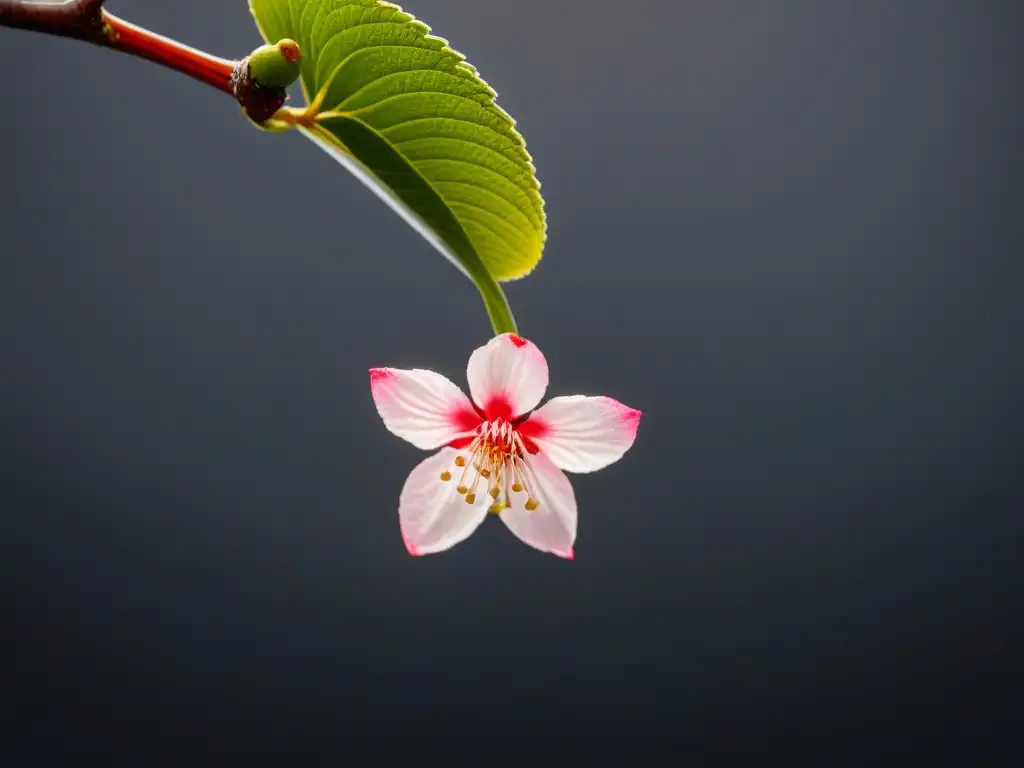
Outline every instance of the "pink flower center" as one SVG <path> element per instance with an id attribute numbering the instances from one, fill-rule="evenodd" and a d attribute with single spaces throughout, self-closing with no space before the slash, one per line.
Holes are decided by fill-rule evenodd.
<path id="1" fill-rule="evenodd" d="M 531 511 L 539 507 L 539 502 L 528 488 L 537 486 L 524 457 L 527 453 L 527 447 L 515 426 L 503 417 L 483 422 L 476 428 L 476 434 L 466 449 L 465 453 L 459 453 L 454 460 L 455 467 L 462 471 L 456 487 L 458 493 L 464 495 L 467 503 L 475 504 L 478 490 L 487 493 L 493 502 L 488 511 L 496 514 L 513 505 L 513 494 L 526 494 L 525 508 Z M 453 473 L 447 469 L 439 476 L 444 483 L 452 479 Z"/>

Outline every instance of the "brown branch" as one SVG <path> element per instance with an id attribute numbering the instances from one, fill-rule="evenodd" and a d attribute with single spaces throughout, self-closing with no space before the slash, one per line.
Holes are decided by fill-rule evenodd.
<path id="1" fill-rule="evenodd" d="M 262 122 L 268 119 L 282 106 L 286 98 L 285 89 L 261 87 L 251 76 L 248 60 L 235 61 L 212 56 L 117 18 L 103 10 L 104 0 L 67 0 L 61 3 L 45 3 L 26 0 L 0 0 L 0 26 L 43 33 L 85 41 L 145 59 L 180 72 L 233 96 L 253 121 Z"/>
<path id="2" fill-rule="evenodd" d="M 0 25 L 25 30 L 47 33 L 95 42 L 99 42 L 102 35 L 102 10 L 103 0 L 67 0 L 61 3 L 51 3 L 31 2 L 27 0 L 0 0 Z"/>

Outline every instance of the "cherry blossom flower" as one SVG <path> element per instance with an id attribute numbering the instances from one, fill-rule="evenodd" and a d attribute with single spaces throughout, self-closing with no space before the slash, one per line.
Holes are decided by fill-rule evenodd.
<path id="1" fill-rule="evenodd" d="M 572 485 L 564 472 L 585 473 L 604 468 L 621 458 L 634 442 L 642 413 L 607 397 L 570 396 L 553 398 L 536 411 L 550 380 L 546 358 L 534 344 L 514 334 L 502 334 L 473 352 L 466 371 L 472 400 L 458 386 L 440 374 L 426 370 L 370 369 L 370 385 L 375 404 L 388 430 L 423 450 L 439 450 L 412 470 L 400 494 L 399 517 L 403 541 L 412 556 L 444 551 L 468 538 L 491 512 L 499 516 L 516 537 L 534 548 L 572 560 L 577 530 L 577 507 Z"/>

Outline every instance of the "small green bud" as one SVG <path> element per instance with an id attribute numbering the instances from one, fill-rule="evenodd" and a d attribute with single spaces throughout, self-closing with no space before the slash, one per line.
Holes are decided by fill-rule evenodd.
<path id="1" fill-rule="evenodd" d="M 251 75 L 253 79 L 258 85 L 269 88 L 287 88 L 299 78 L 301 53 L 299 45 L 295 41 L 288 39 L 280 40 L 276 45 L 266 45 L 257 49 L 248 57 Z"/>

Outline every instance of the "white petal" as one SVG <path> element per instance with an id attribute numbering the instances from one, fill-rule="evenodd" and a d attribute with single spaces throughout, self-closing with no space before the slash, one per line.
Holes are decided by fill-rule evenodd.
<path id="1" fill-rule="evenodd" d="M 526 493 L 512 493 L 512 506 L 501 511 L 500 517 L 514 534 L 525 543 L 539 550 L 552 553 L 567 559 L 573 559 L 573 548 L 577 532 L 577 506 L 572 486 L 567 476 L 548 458 L 542 454 L 526 455 L 528 469 L 527 488 L 534 499 L 540 503 L 533 511 L 525 509 Z"/>
<path id="2" fill-rule="evenodd" d="M 404 370 L 385 368 L 370 369 L 371 392 L 378 411 L 388 431 L 424 450 L 435 449 L 474 429 L 481 421 L 471 402 L 457 386 L 442 375 L 427 370 Z"/>
<path id="3" fill-rule="evenodd" d="M 458 478 L 457 474 L 446 482 L 441 480 L 441 473 L 445 471 L 455 472 L 454 461 L 459 452 L 448 447 L 419 463 L 409 475 L 401 493 L 399 505 L 399 519 L 403 539 L 410 554 L 423 555 L 444 551 L 466 539 L 485 519 L 492 500 L 487 493 L 479 493 L 474 504 L 467 504 L 466 497 L 456 492 Z"/>
<path id="4" fill-rule="evenodd" d="M 562 470 L 581 473 L 599 470 L 617 461 L 634 443 L 642 413 L 608 397 L 569 396 L 554 398 L 532 414 L 519 428 L 520 433 L 531 440 Z"/>
<path id="5" fill-rule="evenodd" d="M 549 378 L 548 367 L 545 357 L 533 343 L 512 334 L 501 334 L 473 352 L 468 364 L 467 373 L 471 395 L 474 401 L 485 412 L 487 419 L 502 418 L 508 419 L 517 417 L 535 408 L 541 400 L 546 390 Z"/>

